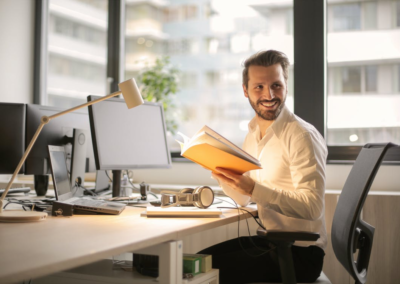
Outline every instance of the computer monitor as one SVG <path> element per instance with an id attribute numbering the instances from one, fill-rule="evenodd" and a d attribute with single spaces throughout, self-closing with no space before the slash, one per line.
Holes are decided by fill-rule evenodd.
<path id="1" fill-rule="evenodd" d="M 89 116 L 93 146 L 96 168 L 98 170 L 113 170 L 113 196 L 119 196 L 120 192 L 121 170 L 153 168 L 170 168 L 172 164 L 167 141 L 166 127 L 162 104 L 146 102 L 144 104 L 132 109 L 128 109 L 123 99 L 116 98 L 112 98 L 96 104 L 89 106 Z M 88 102 L 96 99 L 99 97 L 93 96 L 88 96 Z"/>
<path id="2" fill-rule="evenodd" d="M 49 154 L 47 149 L 48 145 L 56 145 L 60 146 L 64 145 L 66 150 L 69 170 L 72 148 L 73 129 L 84 129 L 89 130 L 90 126 L 87 112 L 75 111 L 58 117 L 44 126 L 25 162 L 25 174 L 35 175 L 35 182 L 41 176 L 50 174 Z M 65 110 L 57 107 L 26 104 L 26 140 L 25 145 L 28 145 L 35 133 L 39 125 L 42 116 L 51 116 Z M 87 163 L 86 170 L 90 172 L 95 172 L 94 157 L 91 140 L 91 136 L 87 135 L 88 142 L 86 144 L 86 161 Z"/>
<path id="3" fill-rule="evenodd" d="M 15 103 L 0 103 L 0 132 L 2 137 L 0 139 L 0 174 L 13 174 L 22 157 L 25 150 L 25 116 L 26 108 L 25 104 Z M 20 170 L 19 174 L 24 174 L 24 165 Z"/>

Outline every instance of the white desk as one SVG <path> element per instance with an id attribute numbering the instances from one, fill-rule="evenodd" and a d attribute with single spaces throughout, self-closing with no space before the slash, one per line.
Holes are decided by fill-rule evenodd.
<path id="1" fill-rule="evenodd" d="M 119 216 L 103 215 L 75 215 L 71 217 L 53 217 L 49 216 L 47 220 L 38 223 L 6 224 L 0 223 L 0 283 L 12 283 L 36 278 L 83 265 L 126 252 L 137 251 L 147 248 L 151 251 L 164 250 L 171 252 L 179 247 L 183 238 L 189 235 L 238 221 L 237 210 L 225 210 L 223 218 L 152 218 L 140 217 L 140 213 L 146 209 L 127 207 Z M 175 261 L 182 257 L 182 247 L 175 257 Z M 243 214 L 241 218 L 249 218 L 249 214 Z M 177 284 L 182 279 L 178 277 Z"/>

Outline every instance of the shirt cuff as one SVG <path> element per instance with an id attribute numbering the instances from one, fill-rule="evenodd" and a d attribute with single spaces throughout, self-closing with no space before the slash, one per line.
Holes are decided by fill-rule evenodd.
<path id="1" fill-rule="evenodd" d="M 253 191 L 251 198 L 251 201 L 260 204 L 264 205 L 266 204 L 273 203 L 276 197 L 276 193 L 275 189 L 272 189 L 266 186 L 260 184 L 256 182 Z"/>

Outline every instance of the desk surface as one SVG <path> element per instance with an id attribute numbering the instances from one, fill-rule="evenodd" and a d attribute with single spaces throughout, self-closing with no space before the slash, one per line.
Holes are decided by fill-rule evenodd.
<path id="1" fill-rule="evenodd" d="M 45 221 L 34 223 L 16 223 L 12 224 L 0 223 L 0 283 L 16 282 L 35 278 L 86 264 L 115 255 L 148 247 L 164 242 L 174 240 L 179 240 L 189 235 L 238 221 L 237 210 L 232 209 L 224 210 L 223 218 L 151 218 L 141 217 L 140 213 L 146 208 L 127 207 L 119 216 L 103 215 L 75 215 L 71 217 L 50 217 Z M 241 219 L 248 218 L 249 214 L 241 214 Z"/>

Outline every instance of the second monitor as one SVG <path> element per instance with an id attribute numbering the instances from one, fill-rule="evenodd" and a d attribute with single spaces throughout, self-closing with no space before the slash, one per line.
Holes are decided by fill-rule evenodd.
<path id="1" fill-rule="evenodd" d="M 167 168 L 171 167 L 171 156 L 168 148 L 166 127 L 162 104 L 146 102 L 142 105 L 132 109 L 128 109 L 123 99 L 114 98 L 89 106 L 89 116 L 95 161 L 97 170 L 113 170 L 113 196 L 119 196 L 120 192 L 121 170 L 153 168 Z M 88 102 L 96 99 L 99 97 L 93 96 L 88 96 Z"/>

